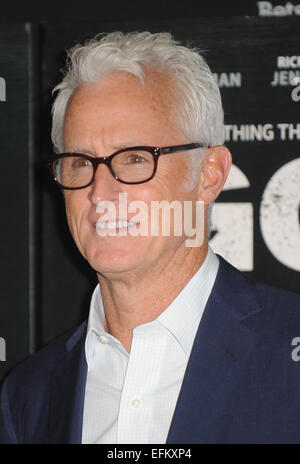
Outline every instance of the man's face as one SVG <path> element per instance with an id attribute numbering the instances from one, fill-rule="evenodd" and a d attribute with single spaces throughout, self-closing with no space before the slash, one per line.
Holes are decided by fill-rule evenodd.
<path id="1" fill-rule="evenodd" d="M 189 170 L 188 154 L 178 153 L 160 157 L 155 177 L 146 183 L 134 185 L 123 184 L 114 179 L 106 165 L 98 165 L 93 185 L 80 190 L 65 191 L 66 212 L 70 229 L 79 250 L 95 270 L 103 275 L 130 271 L 142 273 L 156 266 L 162 268 L 179 253 L 183 255 L 187 252 L 185 248 L 185 236 L 146 236 L 132 236 L 129 232 L 121 237 L 117 229 L 115 236 L 101 236 L 95 225 L 104 213 L 97 213 L 96 209 L 99 201 L 108 200 L 116 206 L 117 219 L 124 219 L 118 217 L 119 194 L 127 193 L 127 203 L 138 200 L 150 206 L 151 201 L 196 200 L 196 188 L 191 191 L 186 191 L 185 186 Z M 96 157 L 108 156 L 120 148 L 148 145 L 160 147 L 188 143 L 182 132 L 176 127 L 172 118 L 174 114 L 171 98 L 168 94 L 168 80 L 162 73 L 152 72 L 147 75 L 144 88 L 134 76 L 124 73 L 115 74 L 106 78 L 99 83 L 80 87 L 73 93 L 67 108 L 64 127 L 65 152 L 73 152 L 89 154 Z M 136 215 L 136 213 L 128 213 L 128 219 Z"/>

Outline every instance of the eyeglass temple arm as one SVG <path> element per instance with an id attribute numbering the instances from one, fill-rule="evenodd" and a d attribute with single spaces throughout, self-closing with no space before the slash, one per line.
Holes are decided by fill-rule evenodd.
<path id="1" fill-rule="evenodd" d="M 208 148 L 208 146 L 207 144 L 199 143 L 192 143 L 190 144 L 178 145 L 170 147 L 162 147 L 161 150 L 161 154 L 168 154 L 183 151 L 204 147 Z"/>

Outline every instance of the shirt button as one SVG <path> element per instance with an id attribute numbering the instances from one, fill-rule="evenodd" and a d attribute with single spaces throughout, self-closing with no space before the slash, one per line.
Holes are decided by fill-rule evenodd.
<path id="1" fill-rule="evenodd" d="M 109 342 L 107 341 L 109 341 L 107 337 L 103 336 L 99 336 L 98 339 L 102 344 L 105 344 Z"/>
<path id="2" fill-rule="evenodd" d="M 132 407 L 137 408 L 139 408 L 141 404 L 141 401 L 140 400 L 136 398 L 137 399 L 132 400 Z"/>

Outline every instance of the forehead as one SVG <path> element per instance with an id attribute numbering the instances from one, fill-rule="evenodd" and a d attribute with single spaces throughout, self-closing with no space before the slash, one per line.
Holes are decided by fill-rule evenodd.
<path id="1" fill-rule="evenodd" d="M 147 131 L 168 131 L 178 130 L 174 117 L 176 104 L 176 96 L 169 76 L 158 70 L 148 70 L 145 75 L 144 85 L 136 76 L 126 73 L 115 73 L 103 78 L 100 82 L 81 86 L 76 89 L 72 95 L 67 106 L 65 121 L 66 132 L 71 125 L 73 134 L 79 130 L 81 134 L 86 130 L 92 131 L 94 126 L 98 131 L 101 129 L 111 131 L 117 129 L 132 129 Z"/>
<path id="2" fill-rule="evenodd" d="M 103 78 L 98 82 L 79 86 L 73 93 L 68 104 L 82 104 L 89 95 L 94 96 L 98 94 L 103 99 L 103 104 L 110 99 L 112 103 L 119 100 L 121 95 L 123 100 L 130 99 L 145 101 L 149 104 L 154 104 L 158 107 L 162 105 L 167 106 L 172 106 L 172 101 L 174 97 L 173 86 L 169 75 L 161 71 L 152 69 L 149 69 L 145 71 L 145 77 L 143 82 L 135 75 L 125 72 L 115 72 Z"/>

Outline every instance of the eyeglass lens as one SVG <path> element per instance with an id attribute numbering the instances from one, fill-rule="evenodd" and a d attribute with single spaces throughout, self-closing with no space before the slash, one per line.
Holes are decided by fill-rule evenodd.
<path id="1" fill-rule="evenodd" d="M 151 178 L 155 166 L 152 154 L 146 151 L 138 150 L 136 151 L 127 151 L 121 152 L 112 158 L 111 167 L 114 174 L 116 176 L 121 180 L 127 182 L 140 182 Z M 82 187 L 88 184 L 92 181 L 94 170 L 92 162 L 86 158 L 75 155 L 60 158 L 54 162 L 53 168 L 56 179 L 62 186 L 74 188 Z"/>

